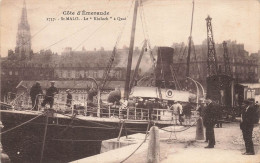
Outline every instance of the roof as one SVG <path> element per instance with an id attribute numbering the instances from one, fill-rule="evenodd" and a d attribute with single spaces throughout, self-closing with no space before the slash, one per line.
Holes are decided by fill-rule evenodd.
<path id="1" fill-rule="evenodd" d="M 55 86 L 59 89 L 87 89 L 92 87 L 92 84 L 94 88 L 96 84 L 89 80 L 62 80 L 58 81 L 55 81 Z M 112 81 L 108 83 L 106 87 L 105 85 L 105 89 L 114 89 L 119 86 L 123 87 L 124 86 L 124 82 L 122 81 Z M 19 87 L 23 87 L 27 89 L 30 89 L 35 83 L 35 81 L 21 81 L 16 87 L 17 90 Z M 46 80 L 41 80 L 39 82 L 43 90 L 44 89 L 48 88 L 51 86 L 50 81 Z"/>
<path id="2" fill-rule="evenodd" d="M 260 88 L 260 83 L 241 83 L 239 84 L 245 87 L 252 88 Z"/>

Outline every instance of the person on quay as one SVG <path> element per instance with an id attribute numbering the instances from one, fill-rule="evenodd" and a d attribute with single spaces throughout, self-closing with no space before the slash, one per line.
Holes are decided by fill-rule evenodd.
<path id="1" fill-rule="evenodd" d="M 39 81 L 36 81 L 34 85 L 31 87 L 30 91 L 30 95 L 32 103 L 32 110 L 38 110 L 39 96 L 41 94 L 43 94 L 43 92 Z"/>
<path id="2" fill-rule="evenodd" d="M 252 139 L 252 135 L 255 122 L 256 123 L 258 123 L 259 119 L 259 117 L 257 114 L 257 105 L 255 105 L 253 99 L 244 101 L 245 106 L 243 110 L 242 111 L 241 119 L 240 128 L 241 129 L 243 134 L 243 138 L 245 142 L 246 152 L 242 154 L 247 155 L 254 155 L 255 153 Z M 258 120 L 254 117 L 258 116 Z"/>
<path id="3" fill-rule="evenodd" d="M 175 105 L 174 108 L 175 111 L 177 107 L 178 118 L 181 126 L 183 121 L 184 123 L 183 112 L 183 108 L 181 103 L 177 101 L 174 105 Z"/>
<path id="4" fill-rule="evenodd" d="M 183 111 L 182 104 L 181 106 L 179 102 L 174 102 L 172 105 L 172 106 L 169 107 L 169 110 L 172 110 L 174 115 L 175 123 L 175 124 L 179 124 L 178 123 L 179 120 L 180 124 L 182 124 L 182 120 L 179 119 L 182 118 L 181 115 Z M 171 106 L 171 103 L 169 103 L 170 104 Z"/>
<path id="5" fill-rule="evenodd" d="M 66 105 L 67 107 L 71 107 L 72 103 L 72 95 L 69 89 L 67 89 L 66 92 L 67 92 L 67 96 Z"/>
<path id="6" fill-rule="evenodd" d="M 183 113 L 185 117 L 185 121 L 186 125 L 190 125 L 191 123 L 191 118 L 192 112 L 191 111 L 193 108 L 191 103 L 190 102 L 186 104 L 183 108 Z"/>
<path id="7" fill-rule="evenodd" d="M 153 112 L 153 107 L 154 107 L 153 103 L 154 99 L 151 99 L 147 100 L 145 105 L 147 110 L 148 110 L 149 113 L 148 118 L 149 116 L 149 120 L 153 120 L 152 114 Z"/>
<path id="8" fill-rule="evenodd" d="M 215 111 L 216 107 L 215 109 L 215 104 L 213 103 L 211 99 L 206 99 L 206 103 L 207 105 L 205 109 L 205 113 L 203 121 L 204 125 L 206 129 L 206 141 L 208 138 L 208 146 L 204 147 L 207 148 L 214 148 L 215 144 L 215 140 L 214 127 L 216 122 Z"/>
<path id="9" fill-rule="evenodd" d="M 50 87 L 46 90 L 46 94 L 44 100 L 45 101 L 43 101 L 41 106 L 44 107 L 46 107 L 44 106 L 48 103 L 50 105 L 50 109 L 52 109 L 54 102 L 54 95 L 58 93 L 58 89 L 53 85 L 55 85 L 55 81 L 51 81 L 50 84 L 51 82 L 51 87 Z"/>
<path id="10" fill-rule="evenodd" d="M 202 102 L 201 100 L 200 106 L 197 111 L 199 112 L 200 117 L 202 117 L 202 120 L 204 124 L 205 112 L 206 108 L 206 104 L 204 100 Z M 205 136 L 206 134 L 206 138 L 205 142 L 208 142 L 208 137 L 206 133 Z"/>

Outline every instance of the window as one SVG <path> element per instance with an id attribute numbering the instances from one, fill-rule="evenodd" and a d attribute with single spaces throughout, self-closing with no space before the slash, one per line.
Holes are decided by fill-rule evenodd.
<path id="1" fill-rule="evenodd" d="M 96 78 L 97 78 L 97 71 L 94 71 L 93 73 L 93 77 Z"/>
<path id="2" fill-rule="evenodd" d="M 15 71 L 15 75 L 18 75 L 18 71 Z"/>
<path id="3" fill-rule="evenodd" d="M 75 77 L 78 78 L 79 78 L 80 74 L 79 71 L 76 71 L 75 73 Z"/>
<path id="4" fill-rule="evenodd" d="M 12 75 L 12 71 L 9 71 L 9 75 Z"/>
<path id="5" fill-rule="evenodd" d="M 88 77 L 89 76 L 89 72 L 87 71 L 85 71 L 85 76 Z"/>
<path id="6" fill-rule="evenodd" d="M 103 76 L 103 70 L 98 70 L 98 78 L 102 78 Z"/>
<path id="7" fill-rule="evenodd" d="M 72 71 L 68 70 L 68 76 L 67 74 L 68 78 L 71 78 L 71 72 Z"/>

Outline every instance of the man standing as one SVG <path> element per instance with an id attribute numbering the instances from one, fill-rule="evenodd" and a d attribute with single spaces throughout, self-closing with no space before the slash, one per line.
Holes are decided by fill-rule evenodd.
<path id="1" fill-rule="evenodd" d="M 182 125 L 182 122 L 184 122 L 183 113 L 183 108 L 181 104 L 181 102 L 180 104 L 177 100 L 176 105 L 178 112 L 180 125 Z"/>
<path id="2" fill-rule="evenodd" d="M 43 92 L 39 82 L 37 80 L 36 83 L 31 87 L 30 91 L 30 95 L 32 102 L 32 110 L 38 110 L 39 96 L 41 94 L 43 94 Z"/>
<path id="3" fill-rule="evenodd" d="M 256 113 L 256 108 L 253 100 L 247 100 L 243 102 L 246 104 L 244 105 L 246 105 L 242 112 L 242 117 L 240 125 L 240 129 L 241 129 L 243 134 L 243 138 L 245 142 L 246 152 L 242 154 L 247 155 L 253 155 L 255 154 L 254 149 L 252 138 L 252 134 L 254 125 L 254 117 Z"/>
<path id="4" fill-rule="evenodd" d="M 205 109 L 205 113 L 203 121 L 204 125 L 206 129 L 206 137 L 208 140 L 208 146 L 204 147 L 207 148 L 214 148 L 215 142 L 214 127 L 216 120 L 215 113 L 214 115 L 215 110 L 215 106 L 210 99 L 207 99 L 206 102 L 207 103 L 207 107 Z"/>
<path id="5" fill-rule="evenodd" d="M 50 109 L 52 109 L 54 102 L 54 95 L 58 93 L 58 89 L 54 86 L 55 84 L 55 82 L 53 81 L 49 82 L 51 83 L 51 87 L 50 87 L 46 90 L 46 94 L 43 102 L 42 103 L 42 107 L 44 107 L 48 102 L 50 105 Z"/>
<path id="6" fill-rule="evenodd" d="M 69 107 L 71 107 L 72 103 L 72 94 L 71 94 L 69 89 L 67 89 L 66 92 L 67 92 L 67 96 L 66 105 Z"/>
<path id="7" fill-rule="evenodd" d="M 185 121 L 186 125 L 190 125 L 191 123 L 191 116 L 192 112 L 191 111 L 193 108 L 191 103 L 190 102 L 186 104 L 183 108 L 183 113 L 185 117 Z"/>
<path id="8" fill-rule="evenodd" d="M 204 124 L 205 113 L 206 107 L 206 103 L 204 102 L 207 102 L 203 100 L 203 102 L 202 100 L 200 106 L 197 111 L 199 112 L 200 117 L 202 117 L 203 123 Z M 208 138 L 206 133 L 206 138 L 205 142 L 208 142 Z"/>
<path id="9" fill-rule="evenodd" d="M 173 113 L 175 117 L 175 123 L 178 124 L 177 120 L 179 120 L 180 124 L 181 125 L 182 125 L 183 119 L 182 115 L 183 113 L 183 109 L 181 104 L 177 101 L 178 102 L 174 102 L 174 104 L 170 107 L 170 111 L 172 108 L 173 112 Z"/>
<path id="10" fill-rule="evenodd" d="M 154 108 L 153 103 L 154 99 L 150 99 L 146 101 L 145 106 L 149 114 L 148 115 L 149 120 L 153 120 L 152 114 L 153 112 L 153 106 Z"/>

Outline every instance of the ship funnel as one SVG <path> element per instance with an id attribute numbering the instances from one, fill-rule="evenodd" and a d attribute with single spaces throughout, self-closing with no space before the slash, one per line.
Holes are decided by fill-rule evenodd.
<path id="1" fill-rule="evenodd" d="M 171 70 L 171 65 L 173 68 L 173 57 L 174 49 L 170 47 L 158 47 L 157 56 L 157 64 L 155 69 L 156 87 L 166 88 L 170 88 L 174 89 L 174 81 Z"/>

